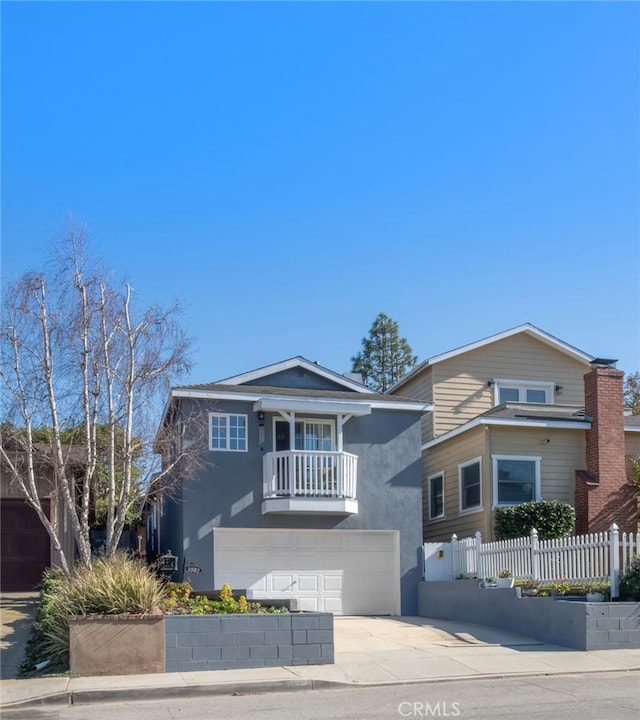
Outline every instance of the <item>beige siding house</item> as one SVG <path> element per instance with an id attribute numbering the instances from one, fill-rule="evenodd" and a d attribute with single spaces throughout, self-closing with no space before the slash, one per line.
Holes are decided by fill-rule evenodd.
<path id="1" fill-rule="evenodd" d="M 613 361 L 601 361 L 528 323 L 423 361 L 391 389 L 389 393 L 431 402 L 434 411 L 424 416 L 422 425 L 423 477 L 423 536 L 428 541 L 448 540 L 453 533 L 465 538 L 480 530 L 486 538 L 493 536 L 494 508 L 542 498 L 561 500 L 576 505 L 576 484 L 588 479 L 596 480 L 590 494 L 604 493 L 605 477 L 599 479 L 600 470 L 589 467 L 587 445 L 597 443 L 591 426 L 610 427 L 601 402 L 599 423 L 592 420 L 599 408 L 585 409 L 585 376 L 595 372 L 622 387 L 622 373 L 611 368 Z M 624 418 L 624 434 L 620 418 L 620 437 L 626 453 L 640 456 L 640 418 Z M 609 403 L 622 419 L 622 400 L 616 395 Z M 604 514 L 599 511 L 598 516 L 604 523 Z"/>

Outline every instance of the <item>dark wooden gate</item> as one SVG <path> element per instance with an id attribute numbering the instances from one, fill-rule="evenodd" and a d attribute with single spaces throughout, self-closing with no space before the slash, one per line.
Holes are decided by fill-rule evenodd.
<path id="1" fill-rule="evenodd" d="M 34 510 L 22 499 L 3 499 L 0 502 L 0 588 L 3 592 L 35 590 L 39 587 L 44 570 L 50 566 L 50 542 L 48 534 Z M 49 500 L 42 500 L 43 507 L 49 516 Z"/>

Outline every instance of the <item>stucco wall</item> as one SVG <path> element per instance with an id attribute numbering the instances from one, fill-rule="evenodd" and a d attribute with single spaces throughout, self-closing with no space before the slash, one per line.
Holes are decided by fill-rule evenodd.
<path id="1" fill-rule="evenodd" d="M 179 568 L 185 558 L 201 567 L 203 573 L 188 576 L 196 589 L 213 590 L 213 527 L 319 529 L 394 529 L 400 531 L 401 603 L 403 614 L 414 614 L 416 610 L 416 584 L 421 578 L 419 554 L 421 543 L 421 505 L 420 412 L 374 409 L 371 414 L 349 419 L 344 427 L 344 451 L 358 455 L 358 513 L 354 515 L 263 515 L 261 511 L 263 478 L 262 463 L 264 454 L 273 449 L 272 413 L 265 413 L 265 443 L 260 447 L 258 421 L 251 402 L 221 401 L 205 405 L 205 411 L 242 413 L 248 416 L 248 452 L 225 452 L 205 451 L 206 466 L 197 478 L 185 483 L 172 511 L 167 510 L 166 521 L 172 512 L 180 514 L 184 536 L 183 547 L 168 546 L 179 558 Z M 162 544 L 165 549 L 169 531 L 165 521 L 162 533 Z M 300 417 L 315 417 L 301 412 Z M 171 520 L 175 530 L 177 522 L 175 518 Z"/>

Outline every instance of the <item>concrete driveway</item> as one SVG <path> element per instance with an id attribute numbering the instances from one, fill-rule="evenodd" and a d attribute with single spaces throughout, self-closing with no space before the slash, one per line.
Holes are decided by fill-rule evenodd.
<path id="1" fill-rule="evenodd" d="M 16 677 L 18 669 L 24 658 L 26 644 L 31 636 L 39 592 L 23 592 L 21 593 L 3 593 L 0 597 L 0 679 L 12 679 Z"/>

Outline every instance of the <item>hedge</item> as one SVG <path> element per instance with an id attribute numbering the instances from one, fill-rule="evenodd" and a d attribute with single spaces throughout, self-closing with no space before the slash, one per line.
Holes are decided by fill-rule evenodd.
<path id="1" fill-rule="evenodd" d="M 495 512 L 495 535 L 497 540 L 512 539 L 529 536 L 533 528 L 537 529 L 539 539 L 548 539 L 565 537 L 571 534 L 575 525 L 575 509 L 570 505 L 557 500 L 542 500 L 524 503 L 517 505 L 497 508 Z"/>

